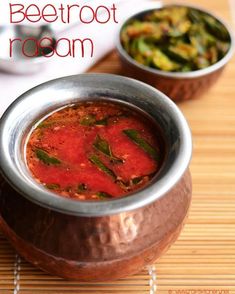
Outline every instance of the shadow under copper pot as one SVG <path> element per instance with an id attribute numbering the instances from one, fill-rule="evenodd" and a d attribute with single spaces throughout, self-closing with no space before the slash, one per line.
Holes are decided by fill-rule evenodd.
<path id="1" fill-rule="evenodd" d="M 191 180 L 188 168 L 192 150 L 190 131 L 184 117 L 178 109 L 165 95 L 149 86 L 137 81 L 112 75 L 94 75 L 90 74 L 63 78 L 49 82 L 37 87 L 22 95 L 6 112 L 0 122 L 0 153 L 1 171 L 6 181 L 2 181 L 0 193 L 0 226 L 4 233 L 19 253 L 36 266 L 50 273 L 69 279 L 74 279 L 84 281 L 104 281 L 117 279 L 137 272 L 160 257 L 177 238 L 186 219 L 191 199 Z M 89 99 L 96 100 L 115 101 L 135 106 L 145 112 L 155 120 L 162 132 L 166 144 L 165 159 L 159 172 L 148 186 L 127 197 L 106 201 L 78 201 L 65 198 L 50 192 L 34 181 L 26 167 L 23 152 L 26 137 L 34 123 L 45 114 L 62 106 Z"/>
<path id="2" fill-rule="evenodd" d="M 214 64 L 206 68 L 188 72 L 168 72 L 148 67 L 137 62 L 126 52 L 121 43 L 120 34 L 117 45 L 117 49 L 122 66 L 122 74 L 126 76 L 141 80 L 151 85 L 166 94 L 168 97 L 177 102 L 187 100 L 198 97 L 204 93 L 218 80 L 226 65 L 232 57 L 234 52 L 234 36 L 232 30 L 220 18 L 209 11 L 197 6 L 174 4 L 169 4 L 162 7 L 180 6 L 198 9 L 198 10 L 209 14 L 223 24 L 230 36 L 230 41 L 231 45 L 224 57 Z M 130 17 L 121 27 L 120 31 L 121 33 L 123 27 L 133 18 L 140 18 L 150 12 L 162 8 L 156 8 L 143 11 Z"/>

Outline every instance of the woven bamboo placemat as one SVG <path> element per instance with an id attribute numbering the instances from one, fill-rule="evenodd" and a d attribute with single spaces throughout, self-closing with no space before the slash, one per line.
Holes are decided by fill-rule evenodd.
<path id="1" fill-rule="evenodd" d="M 141 294 L 149 293 L 188 294 L 220 294 L 218 293 L 229 294 L 235 293 L 235 59 L 233 59 L 216 85 L 200 99 L 182 103 L 179 106 L 189 121 L 194 139 L 194 153 L 191 168 L 193 180 L 193 200 L 188 221 L 179 239 L 166 254 L 156 264 L 134 276 L 128 277 L 119 281 L 107 283 L 93 284 L 70 282 L 48 275 L 37 269 L 19 257 L 0 232 L 0 294 L 47 294 L 77 293 L 82 294 L 93 293 L 126 294 L 130 293 Z M 210 1 L 196 0 L 191 2 L 211 9 L 227 19 L 231 19 L 228 2 L 224 0 Z M 94 72 L 120 73 L 120 68 L 117 55 L 113 53 L 90 71 Z"/>

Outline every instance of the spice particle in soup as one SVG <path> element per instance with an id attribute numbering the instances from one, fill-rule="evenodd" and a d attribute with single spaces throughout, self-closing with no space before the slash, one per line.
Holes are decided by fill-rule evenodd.
<path id="1" fill-rule="evenodd" d="M 106 200 L 124 196 L 147 185 L 159 169 L 162 159 L 162 151 L 160 136 L 155 125 L 139 113 L 127 107 L 116 103 L 106 102 L 86 102 L 66 107 L 51 114 L 34 128 L 28 140 L 26 151 L 26 155 L 28 167 L 35 179 L 47 189 L 62 196 L 80 200 Z"/>

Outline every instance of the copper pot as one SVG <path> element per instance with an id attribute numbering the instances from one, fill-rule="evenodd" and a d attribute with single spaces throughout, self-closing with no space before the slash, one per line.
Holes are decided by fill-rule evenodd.
<path id="1" fill-rule="evenodd" d="M 153 262 L 176 240 L 182 228 L 189 208 L 191 196 L 191 182 L 188 166 L 192 152 L 191 135 L 187 124 L 183 116 L 174 103 L 169 100 L 165 95 L 151 87 L 138 81 L 112 75 L 90 74 L 64 78 L 48 82 L 27 92 L 17 99 L 8 109 L 0 121 L 0 153 L 1 171 L 6 181 L 2 183 L 0 195 L 0 224 L 3 231 L 12 244 L 21 255 L 38 267 L 48 272 L 65 278 L 86 281 L 100 281 L 117 279 L 141 270 L 144 266 Z M 79 101 L 92 99 L 115 100 L 139 109 L 148 116 L 155 120 L 162 132 L 165 143 L 165 159 L 159 172 L 147 187 L 127 197 L 114 200 L 98 201 L 77 201 L 59 196 L 45 189 L 33 179 L 26 166 L 24 153 L 25 141 L 30 130 L 36 121 L 47 113 L 62 106 Z"/>

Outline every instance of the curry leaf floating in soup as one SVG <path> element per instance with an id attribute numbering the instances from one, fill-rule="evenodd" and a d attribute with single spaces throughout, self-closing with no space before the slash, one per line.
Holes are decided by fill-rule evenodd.
<path id="1" fill-rule="evenodd" d="M 120 104 L 103 102 L 85 102 L 80 104 L 69 106 L 50 115 L 34 128 L 30 136 L 27 145 L 27 164 L 35 179 L 49 189 L 60 195 L 80 200 L 101 200 L 124 196 L 147 185 L 160 168 L 162 156 L 162 150 L 160 142 L 160 136 L 152 122 L 139 113 Z"/>

